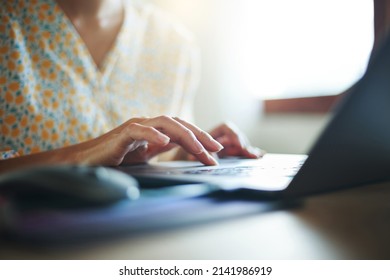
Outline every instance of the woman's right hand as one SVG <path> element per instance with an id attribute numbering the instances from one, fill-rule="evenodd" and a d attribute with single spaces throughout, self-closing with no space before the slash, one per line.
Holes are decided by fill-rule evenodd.
<path id="1" fill-rule="evenodd" d="M 53 150 L 28 155 L 20 156 L 4 160 L 0 160 L 0 174 L 18 169 L 41 165 L 72 164 L 78 164 L 112 166 L 117 166 L 123 164 L 133 164 L 146 162 L 161 153 L 169 150 L 176 146 L 180 146 L 188 153 L 192 155 L 201 162 L 206 165 L 217 165 L 216 160 L 209 154 L 220 151 L 223 147 L 206 132 L 193 125 L 178 118 L 173 118 L 165 116 L 151 118 L 133 118 L 109 132 L 99 137 L 77 144 Z"/>
<path id="2" fill-rule="evenodd" d="M 90 165 L 96 165 L 117 166 L 123 164 L 132 164 L 146 162 L 161 153 L 169 150 L 178 145 L 205 165 L 215 165 L 218 163 L 209 153 L 219 152 L 223 147 L 206 132 L 200 129 L 194 125 L 178 118 L 173 118 L 165 116 L 161 116 L 153 118 L 133 118 L 109 132 L 97 138 L 72 146 L 75 150 L 74 154 L 76 163 L 82 163 Z"/>

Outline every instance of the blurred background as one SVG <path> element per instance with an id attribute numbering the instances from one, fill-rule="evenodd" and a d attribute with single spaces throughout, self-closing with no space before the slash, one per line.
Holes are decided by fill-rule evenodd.
<path id="1" fill-rule="evenodd" d="M 284 99 L 299 97 L 336 95 L 347 89 L 361 77 L 367 65 L 374 39 L 373 6 L 372 0 L 221 0 L 143 0 L 151 2 L 160 7 L 181 23 L 194 34 L 201 50 L 202 62 L 202 75 L 194 106 L 195 123 L 207 130 L 224 121 L 232 121 L 246 133 L 252 143 L 270 152 L 293 153 L 307 153 L 311 146 L 330 117 L 332 113 L 316 112 L 298 112 L 290 113 L 282 112 L 265 113 L 263 100 Z"/>

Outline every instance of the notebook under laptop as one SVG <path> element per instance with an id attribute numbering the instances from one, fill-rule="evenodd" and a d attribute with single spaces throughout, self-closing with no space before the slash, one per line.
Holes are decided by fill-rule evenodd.
<path id="1" fill-rule="evenodd" d="M 213 167 L 207 167 L 195 162 L 170 162 L 138 166 L 122 167 L 120 169 L 136 177 L 144 184 L 151 185 L 158 185 L 162 182 L 173 184 L 177 183 L 206 182 L 228 191 L 237 191 L 251 195 L 260 195 L 266 197 L 285 197 L 306 195 L 376 182 L 390 180 L 390 39 L 387 39 L 378 52 L 373 55 L 364 75 L 351 89 L 336 109 L 333 117 L 324 130 L 307 156 L 303 155 L 292 155 L 268 154 L 258 160 L 242 160 L 232 159 L 222 160 L 219 166 Z"/>

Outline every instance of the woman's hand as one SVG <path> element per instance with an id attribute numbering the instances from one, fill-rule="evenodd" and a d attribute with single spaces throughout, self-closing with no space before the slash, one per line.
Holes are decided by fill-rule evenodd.
<path id="1" fill-rule="evenodd" d="M 223 145 L 223 149 L 218 152 L 213 153 L 214 157 L 219 158 L 232 156 L 253 159 L 257 159 L 261 157 L 265 154 L 265 151 L 255 147 L 251 146 L 248 140 L 244 134 L 236 127 L 232 124 L 224 123 L 213 129 L 209 134 L 219 143 Z M 197 160 L 194 156 L 181 149 L 177 153 L 174 158 L 176 160 Z"/>
<path id="2" fill-rule="evenodd" d="M 223 147 L 206 132 L 193 125 L 178 118 L 173 118 L 164 116 L 153 118 L 137 118 L 131 119 L 117 128 L 99 137 L 77 145 L 77 162 L 81 162 L 90 165 L 103 165 L 116 166 L 122 164 L 132 164 L 146 162 L 155 156 L 161 153 L 169 150 L 178 145 L 187 152 L 205 165 L 213 165 L 217 164 L 216 160 L 209 154 L 219 152 Z"/>
<path id="3" fill-rule="evenodd" d="M 148 160 L 161 153 L 169 150 L 176 146 L 180 146 L 184 150 L 205 165 L 213 165 L 217 164 L 216 160 L 209 154 L 219 152 L 223 147 L 207 133 L 197 127 L 178 118 L 173 118 L 165 116 L 151 118 L 137 118 L 131 119 L 113 130 L 101 136 L 82 143 L 48 151 L 22 156 L 0 161 L 0 173 L 28 167 L 41 165 L 74 164 L 117 166 L 121 164 L 131 164 L 147 162 Z"/>
<path id="4" fill-rule="evenodd" d="M 210 133 L 211 136 L 220 143 L 224 147 L 218 154 L 219 157 L 223 157 L 234 156 L 252 159 L 256 159 L 262 157 L 265 152 L 258 148 L 251 146 L 246 136 L 236 127 L 230 123 L 225 123 L 213 129 Z"/>

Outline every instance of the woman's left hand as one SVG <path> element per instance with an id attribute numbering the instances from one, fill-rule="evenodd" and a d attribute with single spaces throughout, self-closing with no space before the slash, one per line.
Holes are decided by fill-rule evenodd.
<path id="1" fill-rule="evenodd" d="M 257 159 L 262 157 L 266 152 L 256 147 L 251 146 L 246 136 L 234 125 L 230 123 L 224 123 L 211 130 L 210 135 L 224 147 L 221 151 L 217 153 L 213 153 L 213 156 L 218 158 L 231 157 L 239 157 L 251 159 Z M 197 160 L 194 156 L 186 153 L 183 149 L 180 149 L 174 158 L 176 160 Z"/>
<path id="2" fill-rule="evenodd" d="M 265 153 L 264 151 L 256 147 L 251 146 L 249 141 L 245 135 L 234 125 L 230 123 L 225 123 L 218 126 L 211 131 L 210 135 L 224 147 L 221 151 L 217 153 L 218 157 L 228 157 L 232 156 L 252 159 L 256 159 L 262 157 Z"/>

